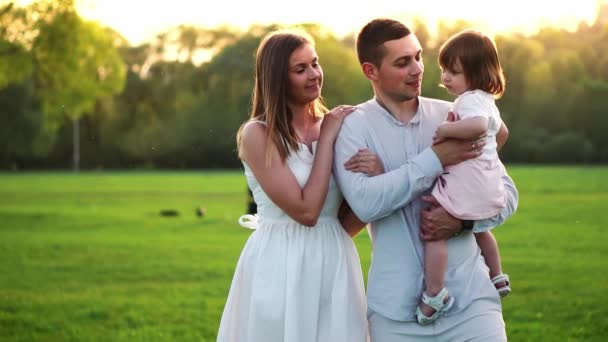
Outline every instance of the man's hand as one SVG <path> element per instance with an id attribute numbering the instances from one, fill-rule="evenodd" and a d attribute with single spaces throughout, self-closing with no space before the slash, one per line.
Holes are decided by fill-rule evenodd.
<path id="1" fill-rule="evenodd" d="M 480 139 L 474 140 L 468 140 L 446 139 L 442 141 L 434 142 L 432 148 L 443 166 L 455 165 L 463 161 L 479 157 L 482 153 L 482 150 L 486 143 L 482 136 Z"/>
<path id="2" fill-rule="evenodd" d="M 428 203 L 429 207 L 422 210 L 421 219 L 420 236 L 422 240 L 427 241 L 447 240 L 462 230 L 462 222 L 448 213 L 437 201 L 434 197 L 429 195 L 430 196 L 423 196 L 422 200 Z"/>

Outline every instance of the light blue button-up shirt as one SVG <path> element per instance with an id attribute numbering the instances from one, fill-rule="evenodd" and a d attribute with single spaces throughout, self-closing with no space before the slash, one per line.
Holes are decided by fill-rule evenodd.
<path id="1" fill-rule="evenodd" d="M 437 128 L 446 118 L 451 106 L 451 102 L 419 97 L 419 105 L 416 115 L 405 125 L 389 113 L 374 99 L 359 105 L 357 110 L 346 118 L 335 144 L 334 174 L 340 189 L 356 215 L 365 222 L 370 222 L 369 229 L 372 242 L 372 261 L 369 273 L 367 293 L 369 308 L 390 319 L 404 321 L 416 320 L 414 314 L 423 290 L 423 244 L 419 237 L 420 214 L 424 204 L 419 197 L 429 191 L 435 180 L 443 171 L 440 161 L 431 148 L 433 136 Z M 448 269 L 445 280 L 446 287 L 455 298 L 455 305 L 446 315 L 456 314 L 466 308 L 475 300 L 487 299 L 493 309 L 500 310 L 500 300 L 489 278 L 487 269 L 472 233 L 468 232 L 448 240 Z M 346 170 L 343 164 L 361 148 L 368 148 L 379 156 L 384 164 L 385 173 L 374 177 Z M 511 179 L 505 172 L 503 178 L 507 195 L 507 207 L 494 218 L 475 222 L 474 232 L 484 231 L 501 224 L 516 211 L 518 199 L 517 191 Z"/>

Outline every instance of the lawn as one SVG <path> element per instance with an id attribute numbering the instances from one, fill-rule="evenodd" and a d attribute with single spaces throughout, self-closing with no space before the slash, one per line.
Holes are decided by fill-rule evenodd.
<path id="1" fill-rule="evenodd" d="M 66 172 L 0 173 L 0 341 L 214 341 L 221 313 L 239 253 L 251 231 L 239 227 L 236 220 L 246 209 L 246 184 L 241 171 L 190 171 L 186 172 L 85 172 L 78 174 Z M 518 213 L 494 232 L 500 244 L 504 270 L 511 275 L 513 293 L 502 302 L 510 341 L 603 341 L 608 334 L 608 298 L 605 294 L 608 278 L 606 233 L 608 229 L 608 167 L 552 167 L 510 166 L 509 171 L 521 192 Z M 362 233 L 355 239 L 365 271 L 370 259 L 367 233 Z M 175 210 L 178 216 L 160 216 L 162 210 Z M 195 214 L 200 206 L 208 212 L 202 219 Z"/>

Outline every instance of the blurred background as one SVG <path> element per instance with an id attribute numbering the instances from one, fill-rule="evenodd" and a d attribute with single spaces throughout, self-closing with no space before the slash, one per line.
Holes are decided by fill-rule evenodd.
<path id="1" fill-rule="evenodd" d="M 504 271 L 510 275 L 513 293 L 503 301 L 503 314 L 511 341 L 604 341 L 608 333 L 608 268 L 606 239 L 608 191 L 608 32 L 608 1 L 483 1 L 479 0 L 399 2 L 380 0 L 366 2 L 310 0 L 302 3 L 273 0 L 208 2 L 204 1 L 68 0 L 0 1 L 0 341 L 214 341 L 237 259 L 251 231 L 237 226 L 238 217 L 251 209 L 247 186 L 235 147 L 235 132 L 249 114 L 255 48 L 267 32 L 285 26 L 301 26 L 313 35 L 325 76 L 323 95 L 328 106 L 359 103 L 373 97 L 369 81 L 362 76 L 354 49 L 356 32 L 368 21 L 381 16 L 402 20 L 412 27 L 424 47 L 424 96 L 452 100 L 439 84 L 438 47 L 452 34 L 471 26 L 495 37 L 507 81 L 506 93 L 497 103 L 511 134 L 500 156 L 521 193 L 518 212 L 494 233 L 499 242 Z M 366 231 L 354 238 L 366 278 L 370 260 L 370 243 Z"/>
<path id="2" fill-rule="evenodd" d="M 282 25 L 298 25 L 306 28 L 317 39 L 317 48 L 326 78 L 323 93 L 328 106 L 361 103 L 372 96 L 369 82 L 361 75 L 354 50 L 355 33 L 366 21 L 380 15 L 403 20 L 413 27 L 424 48 L 425 74 L 422 95 L 450 99 L 445 90 L 439 87 L 438 47 L 450 35 L 466 27 L 477 27 L 495 36 L 507 80 L 507 92 L 497 103 L 512 134 L 501 156 L 505 162 L 532 163 L 606 163 L 608 159 L 608 141 L 602 136 L 608 125 L 608 20 L 608 1 L 560 2 L 547 7 L 528 1 L 496 2 L 493 6 L 483 1 L 461 1 L 455 6 L 436 1 L 400 6 L 388 1 L 375 1 L 372 9 L 337 3 L 328 7 L 320 1 L 309 2 L 301 8 L 283 5 L 278 1 L 244 2 L 224 1 L 212 10 L 203 2 L 178 1 L 166 2 L 57 0 L 30 2 L 0 2 L 0 135 L 0 168 L 7 170 L 49 169 L 214 168 L 234 168 L 239 166 L 235 151 L 235 131 L 248 115 L 251 94 L 253 58 L 259 40 L 265 33 Z"/>

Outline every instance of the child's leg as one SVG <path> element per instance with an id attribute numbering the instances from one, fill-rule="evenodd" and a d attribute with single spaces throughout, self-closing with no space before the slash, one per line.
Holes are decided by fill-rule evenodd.
<path id="1" fill-rule="evenodd" d="M 474 234 L 478 245 L 484 258 L 486 264 L 490 270 L 490 279 L 500 274 L 502 274 L 500 258 L 497 242 L 493 235 L 489 230 L 485 232 L 477 233 Z"/>
<path id="2" fill-rule="evenodd" d="M 437 241 L 426 241 L 424 247 L 424 253 L 425 291 L 429 296 L 433 297 L 437 295 L 444 286 L 444 280 L 447 269 L 447 261 L 448 257 L 447 252 L 447 246 L 446 241 L 442 240 Z M 431 316 L 435 311 L 433 308 L 421 302 L 420 308 L 426 316 Z M 447 297 L 444 302 L 448 300 Z"/>
<path id="3" fill-rule="evenodd" d="M 433 296 L 437 295 L 444 286 L 444 280 L 447 269 L 447 246 L 446 241 L 442 240 L 437 241 L 426 241 L 425 244 L 424 256 L 425 260 L 424 266 L 426 291 L 428 295 Z"/>

